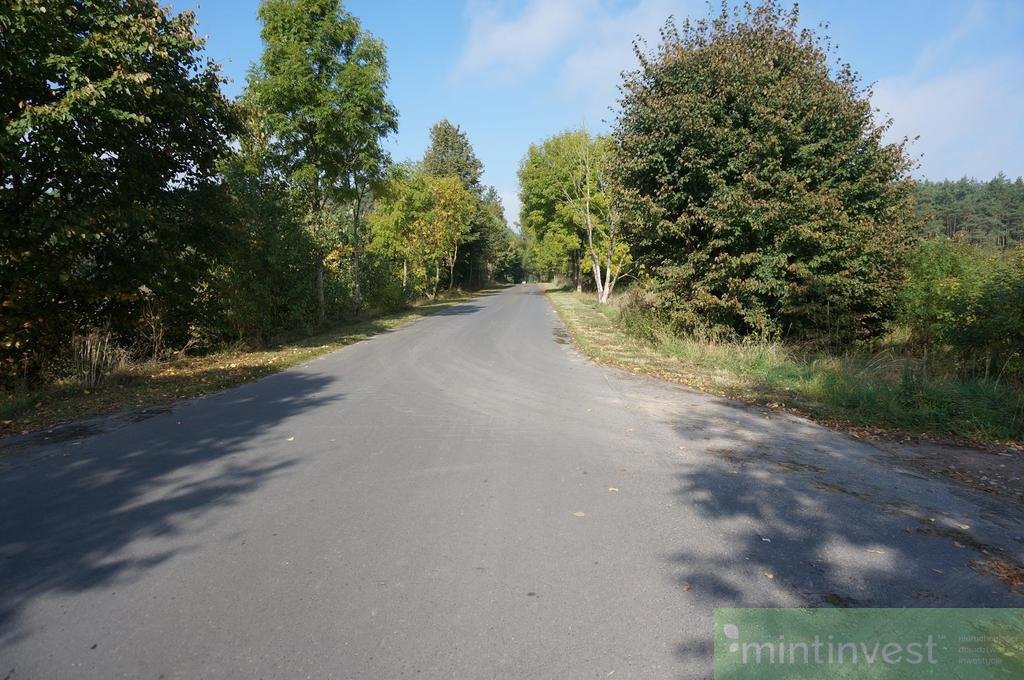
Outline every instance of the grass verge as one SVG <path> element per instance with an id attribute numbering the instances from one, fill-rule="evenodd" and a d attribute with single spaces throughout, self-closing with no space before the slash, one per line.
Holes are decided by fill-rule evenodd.
<path id="1" fill-rule="evenodd" d="M 382 332 L 394 329 L 472 298 L 469 294 L 458 294 L 438 300 L 426 301 L 399 312 L 341 325 L 309 337 L 263 349 L 235 348 L 202 355 L 181 357 L 172 360 L 134 365 L 116 372 L 95 390 L 84 390 L 72 384 L 45 385 L 28 391 L 0 392 L 0 435 L 39 430 L 62 422 L 133 409 L 158 406 L 223 390 L 274 373 Z"/>
<path id="2" fill-rule="evenodd" d="M 714 343 L 660 334 L 647 341 L 627 332 L 614 305 L 600 306 L 589 296 L 549 288 L 548 296 L 580 351 L 600 363 L 676 381 L 713 394 L 805 415 L 826 423 L 872 434 L 895 433 L 936 436 L 980 443 L 1019 444 L 1024 438 L 1024 395 L 996 381 L 923 378 L 908 369 L 908 358 L 895 353 L 832 355 L 799 352 L 778 343 Z"/>

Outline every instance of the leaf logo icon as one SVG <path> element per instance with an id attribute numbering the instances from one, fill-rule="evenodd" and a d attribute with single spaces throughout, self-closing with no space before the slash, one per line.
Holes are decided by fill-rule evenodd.
<path id="1" fill-rule="evenodd" d="M 723 628 L 723 632 L 726 637 L 731 640 L 739 640 L 740 634 L 738 628 L 735 624 L 724 624 Z M 729 651 L 733 653 L 737 652 L 739 649 L 739 644 L 735 642 L 730 644 Z"/>

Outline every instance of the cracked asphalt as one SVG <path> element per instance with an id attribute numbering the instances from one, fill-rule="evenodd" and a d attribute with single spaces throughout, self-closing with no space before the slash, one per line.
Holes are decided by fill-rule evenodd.
<path id="1" fill-rule="evenodd" d="M 992 575 L 992 564 L 1024 562 L 1024 515 L 1000 499 L 914 471 L 878 448 L 801 419 L 752 408 L 660 381 L 594 365 L 566 344 L 556 316 L 537 287 L 516 285 L 247 385 L 135 419 L 69 430 L 50 438 L 0 442 L 0 569 L 0 679 L 145 678 L 705 678 L 711 675 L 712 614 L 716 607 L 805 606 L 1024 607 L 1024 595 Z"/>

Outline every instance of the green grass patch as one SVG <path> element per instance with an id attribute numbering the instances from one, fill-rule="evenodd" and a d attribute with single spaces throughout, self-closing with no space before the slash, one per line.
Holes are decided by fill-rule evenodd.
<path id="1" fill-rule="evenodd" d="M 716 342 L 675 336 L 632 318 L 622 318 L 616 306 L 601 307 L 589 296 L 558 290 L 548 290 L 549 297 L 580 350 L 598 362 L 670 379 L 719 395 L 801 413 L 826 422 L 923 434 L 950 436 L 980 442 L 1018 442 L 1024 439 L 1024 394 L 1007 383 L 983 379 L 963 379 L 947 374 L 931 375 L 921 360 L 889 347 L 876 352 L 854 351 L 838 356 L 765 342 Z"/>
<path id="2" fill-rule="evenodd" d="M 259 349 L 239 347 L 201 355 L 181 357 L 172 360 L 131 365 L 112 374 L 95 390 L 84 390 L 69 381 L 37 386 L 33 389 L 0 392 L 0 435 L 42 429 L 61 422 L 132 409 L 163 405 L 223 390 L 305 362 L 329 352 L 385 331 L 391 330 L 474 297 L 459 293 L 432 301 L 425 301 L 398 312 L 337 326 L 318 334 Z"/>

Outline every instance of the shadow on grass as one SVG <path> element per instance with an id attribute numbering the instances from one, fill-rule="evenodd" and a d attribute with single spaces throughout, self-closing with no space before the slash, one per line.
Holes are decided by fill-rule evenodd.
<path id="1" fill-rule="evenodd" d="M 98 437 L 84 440 L 78 447 L 66 442 L 51 455 L 0 475 L 0 650 L 29 633 L 18 615 L 40 598 L 82 593 L 136 580 L 148 571 L 191 550 L 187 543 L 189 523 L 201 522 L 210 512 L 236 504 L 246 495 L 302 462 L 298 451 L 256 453 L 246 450 L 253 439 L 294 415 L 341 399 L 341 395 L 323 395 L 332 378 L 285 371 L 259 386 L 258 399 L 247 387 Z"/>
<path id="2" fill-rule="evenodd" d="M 562 319 L 581 342 L 581 348 L 593 358 L 633 371 L 647 372 L 720 395 L 800 412 L 835 426 L 871 428 L 958 438 L 967 441 L 993 443 L 1021 442 L 1024 437 L 1024 396 L 1019 387 L 1007 382 L 927 374 L 919 357 L 871 353 L 865 348 L 853 348 L 845 355 L 816 352 L 779 344 L 708 342 L 672 336 L 656 320 L 636 328 L 620 323 L 615 307 L 601 308 L 594 301 L 572 293 L 550 291 L 556 308 L 572 312 L 571 319 Z"/>

